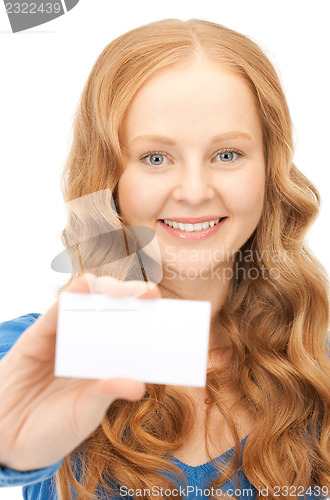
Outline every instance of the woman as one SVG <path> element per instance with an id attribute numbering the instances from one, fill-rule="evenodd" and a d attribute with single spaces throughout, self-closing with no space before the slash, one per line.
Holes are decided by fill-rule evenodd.
<path id="1" fill-rule="evenodd" d="M 207 385 L 203 388 L 165 386 L 117 379 L 102 381 L 56 379 L 53 375 L 57 302 L 42 316 L 29 315 L 1 324 L 6 353 L 16 337 L 26 330 L 0 364 L 0 398 L 7 403 L 0 411 L 0 461 L 3 465 L 3 477 L 24 485 L 25 498 L 52 498 L 56 486 L 58 498 L 69 500 L 76 489 L 80 500 L 98 492 L 100 498 L 145 497 L 211 497 L 325 498 L 330 488 L 329 433 L 330 428 L 329 393 L 330 370 L 326 342 L 329 308 L 326 272 L 305 245 L 304 236 L 319 211 L 319 195 L 315 187 L 292 163 L 293 154 L 291 121 L 285 97 L 273 66 L 253 41 L 238 33 L 208 21 L 167 19 L 143 26 L 124 34 L 109 44 L 97 59 L 84 89 L 75 122 L 73 143 L 63 177 L 63 196 L 67 202 L 110 188 L 122 225 L 151 227 L 156 233 L 164 272 L 160 284 L 147 293 L 143 281 L 122 282 L 130 275 L 130 267 L 105 266 L 100 274 L 112 274 L 117 280 L 82 273 L 96 268 L 95 262 L 107 252 L 107 237 L 78 244 L 92 236 L 90 229 L 97 218 L 115 220 L 115 209 L 110 205 L 70 214 L 62 239 L 67 248 L 77 248 L 81 270 L 60 290 L 129 295 L 211 301 L 212 307 Z"/>

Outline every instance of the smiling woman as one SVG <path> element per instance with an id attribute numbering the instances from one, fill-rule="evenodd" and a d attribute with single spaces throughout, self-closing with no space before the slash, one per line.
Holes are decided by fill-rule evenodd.
<path id="1" fill-rule="evenodd" d="M 76 133 L 63 187 L 66 201 L 106 187 L 111 187 L 122 224 L 148 226 L 155 230 L 161 254 L 164 275 L 159 287 L 163 297 L 211 301 L 212 307 L 208 374 L 206 389 L 147 385 L 147 394 L 139 403 L 115 402 L 102 426 L 87 443 L 86 461 L 97 460 L 99 470 L 105 470 L 120 483 L 134 489 L 170 484 L 155 469 L 167 469 L 169 454 L 182 471 L 203 471 L 207 461 L 230 449 L 235 452 L 232 457 L 215 463 L 220 472 L 214 476 L 205 475 L 206 484 L 228 491 L 235 479 L 252 488 L 256 496 L 262 487 L 267 489 L 269 498 L 288 498 L 287 486 L 301 497 L 309 486 L 330 487 L 329 438 L 330 421 L 329 406 L 330 369 L 325 347 L 328 313 L 327 279 L 324 270 L 305 245 L 304 237 L 319 209 L 319 192 L 293 163 L 292 125 L 285 97 L 275 70 L 260 48 L 247 37 L 217 24 L 205 21 L 168 19 L 143 26 L 122 35 L 107 46 L 94 66 L 85 88 L 76 120 Z M 58 473 L 61 492 L 65 492 L 66 468 Z M 99 455 L 95 446 L 103 447 L 104 459 Z M 125 427 L 130 437 L 122 442 Z"/>
<path id="2" fill-rule="evenodd" d="M 288 499 L 328 497 L 330 489 L 330 370 L 326 340 L 329 317 L 328 281 L 324 268 L 310 252 L 303 238 L 319 212 L 320 201 L 318 191 L 293 163 L 292 124 L 284 93 L 274 68 L 261 49 L 247 37 L 215 23 L 194 19 L 187 21 L 167 19 L 142 26 L 120 36 L 105 47 L 94 66 L 83 91 L 75 122 L 73 143 L 63 175 L 63 194 L 65 203 L 110 188 L 116 207 L 103 204 L 71 216 L 61 238 L 68 249 L 87 237 L 100 218 L 126 226 L 148 226 L 156 232 L 164 275 L 158 287 L 162 297 L 210 301 L 212 306 L 207 382 L 205 388 L 147 384 L 144 396 L 135 401 L 133 387 L 111 404 L 103 415 L 101 424 L 52 468 L 35 471 L 26 491 L 30 499 L 48 500 L 55 484 L 60 500 L 72 500 L 75 488 L 80 499 L 130 496 L 136 498 L 184 498 L 185 490 L 175 489 L 180 485 L 189 486 L 187 498 L 194 499 L 204 487 L 204 497 Z M 97 397 L 91 388 L 86 397 L 79 385 L 73 404 L 75 408 L 83 401 L 81 413 L 75 413 L 75 444 L 81 421 Z M 91 269 L 96 255 L 106 256 L 109 241 L 105 239 L 81 247 L 81 260 Z M 60 411 L 47 435 L 60 440 L 65 422 Z M 125 281 L 130 277 L 130 269 L 115 266 L 116 276 Z M 74 273 L 68 283 L 57 292 L 79 286 Z M 40 341 L 40 335 L 32 329 L 30 334 Z"/>

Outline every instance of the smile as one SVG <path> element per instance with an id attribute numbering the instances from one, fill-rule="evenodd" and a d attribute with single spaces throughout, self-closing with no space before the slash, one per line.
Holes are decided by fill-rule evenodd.
<path id="1" fill-rule="evenodd" d="M 220 230 L 220 229 L 225 223 L 228 218 L 228 216 L 208 221 L 201 222 L 193 224 L 187 223 L 176 222 L 168 220 L 158 220 L 157 224 L 158 223 L 166 232 L 175 237 L 187 240 L 198 240 L 210 237 L 211 236 Z"/>
<path id="2" fill-rule="evenodd" d="M 204 230 L 214 226 L 215 225 L 221 220 L 224 218 L 219 218 L 211 221 L 206 221 L 202 223 L 198 223 L 194 224 L 189 223 L 173 222 L 169 220 L 164 220 L 163 222 L 170 227 L 172 227 L 176 229 L 180 229 L 181 231 L 185 231 L 189 232 L 198 231 Z"/>

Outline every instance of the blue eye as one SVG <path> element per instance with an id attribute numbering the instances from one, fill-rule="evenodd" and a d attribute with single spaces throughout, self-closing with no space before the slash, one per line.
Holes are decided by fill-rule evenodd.
<path id="1" fill-rule="evenodd" d="M 229 150 L 222 151 L 216 154 L 218 155 L 215 156 L 220 156 L 221 160 L 221 162 L 231 162 L 235 160 L 234 156 L 237 155 L 239 158 L 243 154 L 236 150 L 231 150 L 227 149 Z"/>
<path id="2" fill-rule="evenodd" d="M 148 154 L 144 155 L 138 159 L 141 161 L 149 165 L 156 166 L 162 166 L 163 164 L 163 162 L 162 157 L 166 157 L 168 156 L 164 153 L 158 152 L 153 152 L 149 151 Z M 147 161 L 146 161 L 150 156 L 150 163 Z"/>

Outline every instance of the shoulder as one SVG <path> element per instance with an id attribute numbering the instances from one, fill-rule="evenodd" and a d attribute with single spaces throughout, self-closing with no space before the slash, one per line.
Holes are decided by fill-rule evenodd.
<path id="1" fill-rule="evenodd" d="M 0 336 L 2 337 L 13 334 L 13 332 L 19 332 L 23 331 L 35 321 L 40 315 L 40 313 L 30 313 L 23 315 L 0 323 Z"/>
<path id="2" fill-rule="evenodd" d="M 0 323 L 0 361 L 18 339 L 23 332 L 36 321 L 36 320 L 40 315 L 40 313 L 29 313 Z"/>

